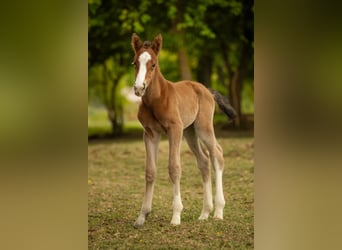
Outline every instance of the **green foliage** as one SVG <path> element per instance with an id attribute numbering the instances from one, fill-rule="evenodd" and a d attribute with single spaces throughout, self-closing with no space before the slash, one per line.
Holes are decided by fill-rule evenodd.
<path id="1" fill-rule="evenodd" d="M 101 105 L 95 106 L 93 102 L 93 105 L 88 105 L 88 136 L 110 134 L 111 130 L 111 126 L 109 121 L 108 118 L 107 112 L 103 107 L 99 106 Z"/>
<path id="2" fill-rule="evenodd" d="M 176 54 L 164 49 L 164 50 L 161 51 L 159 58 L 159 62 L 161 70 L 166 78 L 172 81 L 179 81 L 180 77 L 180 74 L 178 64 L 178 59 Z"/>
<path id="3" fill-rule="evenodd" d="M 177 9 L 175 5 L 170 5 L 167 12 L 167 16 L 171 19 L 174 19 L 176 17 Z"/>
<path id="4" fill-rule="evenodd" d="M 242 48 L 247 45 L 252 51 L 254 48 L 253 43 L 254 39 L 253 30 L 254 26 L 253 17 L 253 0 L 197 0 L 193 1 L 165 0 L 151 1 L 147 0 L 131 1 L 133 0 L 124 1 L 114 0 L 110 1 L 98 0 L 88 0 L 88 31 L 89 98 L 105 102 L 104 91 L 109 91 L 108 96 L 111 90 L 111 84 L 120 84 L 117 90 L 125 85 L 131 85 L 134 81 L 120 81 L 124 79 L 129 79 L 128 75 L 133 73 L 130 66 L 133 56 L 130 41 L 133 32 L 138 33 L 142 38 L 151 39 L 160 32 L 163 36 L 163 48 L 160 60 L 162 71 L 166 78 L 175 81 L 181 80 L 177 54 L 178 48 L 185 48 L 188 54 L 190 67 L 195 73 L 198 69 L 200 58 L 208 55 L 213 58 L 212 85 L 223 93 L 226 93 L 233 74 L 241 64 L 241 58 Z M 248 80 L 253 79 L 253 58 L 250 58 L 247 75 Z M 113 105 L 123 105 L 124 99 L 116 92 Z M 98 65 L 106 65 L 108 72 L 108 80 L 104 77 Z M 217 78 L 217 68 L 223 69 L 224 80 Z M 253 96 L 242 94 L 243 98 L 249 98 L 248 104 Z M 107 85 L 106 90 L 102 88 Z"/>
<path id="5" fill-rule="evenodd" d="M 243 113 L 250 114 L 254 114 L 254 90 L 252 82 L 248 82 L 243 85 L 242 96 L 242 109 Z"/>
<path id="6" fill-rule="evenodd" d="M 240 1 L 227 1 L 227 4 L 230 8 L 230 13 L 235 16 L 238 16 L 242 14 L 243 6 L 242 2 Z"/>

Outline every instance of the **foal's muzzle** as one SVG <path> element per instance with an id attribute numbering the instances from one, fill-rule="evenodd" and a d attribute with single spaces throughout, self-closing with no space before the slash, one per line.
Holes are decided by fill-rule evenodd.
<path id="1" fill-rule="evenodd" d="M 144 94 L 146 89 L 146 85 L 144 82 L 142 86 L 138 86 L 134 85 L 134 89 L 135 95 L 140 96 L 138 97 L 142 97 Z"/>

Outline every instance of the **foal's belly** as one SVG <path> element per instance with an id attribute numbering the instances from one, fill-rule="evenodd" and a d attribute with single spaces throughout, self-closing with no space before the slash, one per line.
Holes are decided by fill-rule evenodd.
<path id="1" fill-rule="evenodd" d="M 188 103 L 187 105 L 181 105 L 179 108 L 179 114 L 181 118 L 183 125 L 183 127 L 184 129 L 188 127 L 192 124 L 193 124 L 197 116 L 198 112 L 198 105 L 192 105 Z"/>
<path id="2" fill-rule="evenodd" d="M 175 85 L 177 91 L 178 107 L 179 114 L 181 118 L 183 125 L 184 129 L 191 125 L 195 120 L 197 116 L 199 109 L 198 101 L 198 97 L 196 93 L 193 89 L 191 82 L 181 82 Z"/>
<path id="3" fill-rule="evenodd" d="M 196 118 L 192 115 L 188 115 L 190 116 L 183 115 L 182 119 L 183 125 L 183 129 L 187 128 L 188 127 L 192 124 L 194 123 L 195 119 Z"/>

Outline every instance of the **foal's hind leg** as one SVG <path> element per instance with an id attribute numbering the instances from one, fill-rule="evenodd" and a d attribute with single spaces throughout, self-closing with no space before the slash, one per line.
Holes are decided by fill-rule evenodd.
<path id="1" fill-rule="evenodd" d="M 197 134 L 207 147 L 209 152 L 211 162 L 214 168 L 216 177 L 216 186 L 215 207 L 214 218 L 223 219 L 223 210 L 225 205 L 225 201 L 223 193 L 222 176 L 223 175 L 224 161 L 222 151 L 222 149 L 216 140 L 212 123 L 213 122 L 209 120 L 204 118 L 204 119 L 196 121 L 195 125 L 195 129 Z"/>
<path id="2" fill-rule="evenodd" d="M 212 160 L 214 166 L 216 177 L 216 190 L 215 205 L 215 209 L 214 218 L 221 219 L 223 219 L 223 210 L 225 205 L 225 201 L 223 192 L 222 175 L 223 175 L 224 163 L 223 155 L 221 146 L 216 142 L 216 158 Z"/>
<path id="3" fill-rule="evenodd" d="M 156 174 L 156 166 L 158 147 L 160 139 L 160 134 L 149 130 L 150 131 L 145 131 L 144 135 L 144 139 L 146 152 L 146 161 L 145 178 L 146 184 L 144 198 L 139 217 L 137 219 L 134 225 L 134 227 L 138 228 L 143 226 L 147 216 L 151 211 L 153 194 L 154 186 L 154 182 Z"/>
<path id="4" fill-rule="evenodd" d="M 198 138 L 194 131 L 194 127 L 192 126 L 184 130 L 184 136 L 190 148 L 194 154 L 197 160 L 197 166 L 200 171 L 202 176 L 203 190 L 203 206 L 201 214 L 199 218 L 201 220 L 207 219 L 209 215 L 213 208 L 212 190 L 211 177 L 211 173 L 209 165 L 209 157 L 204 153 L 202 149 Z"/>

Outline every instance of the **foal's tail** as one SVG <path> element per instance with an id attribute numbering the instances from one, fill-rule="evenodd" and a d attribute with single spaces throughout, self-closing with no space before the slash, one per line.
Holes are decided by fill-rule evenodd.
<path id="1" fill-rule="evenodd" d="M 235 110 L 234 109 L 231 105 L 228 98 L 222 95 L 217 91 L 209 88 L 209 90 L 213 95 L 214 99 L 217 103 L 220 109 L 231 119 L 237 118 L 236 117 L 237 115 Z"/>

